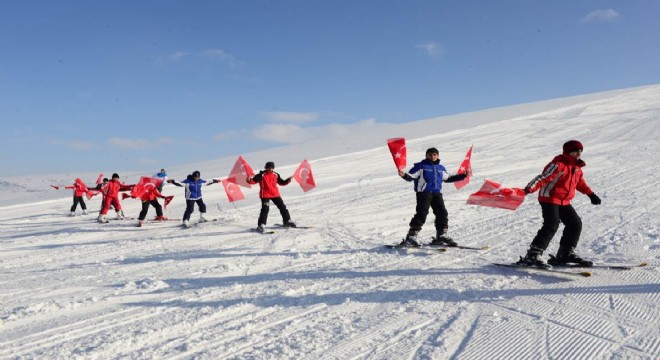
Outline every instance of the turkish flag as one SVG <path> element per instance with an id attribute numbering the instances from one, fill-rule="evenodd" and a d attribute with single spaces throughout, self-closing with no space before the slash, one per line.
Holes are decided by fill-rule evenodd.
<path id="1" fill-rule="evenodd" d="M 397 169 L 402 170 L 406 167 L 406 159 L 407 153 L 405 141 L 405 138 L 391 138 L 387 140 L 388 147 L 391 153 Z"/>
<path id="2" fill-rule="evenodd" d="M 130 193 L 130 196 L 136 198 L 140 198 L 146 193 L 152 191 L 152 189 L 157 188 L 162 184 L 163 180 L 160 178 L 142 176 L 137 184 L 135 184 Z"/>
<path id="3" fill-rule="evenodd" d="M 294 174 L 293 177 L 299 184 L 303 190 L 304 193 L 316 187 L 312 172 L 311 166 L 307 160 L 303 160 Z"/>
<path id="4" fill-rule="evenodd" d="M 164 208 L 167 209 L 167 205 L 171 202 L 174 196 L 167 196 L 165 197 L 164 198 Z"/>
<path id="5" fill-rule="evenodd" d="M 524 201 L 525 197 L 524 190 L 519 188 L 504 188 L 498 183 L 487 179 L 479 191 L 470 195 L 467 200 L 467 204 L 498 208 L 513 210 L 517 209 Z"/>
<path id="6" fill-rule="evenodd" d="M 59 190 L 60 187 L 55 185 L 50 185 L 51 187 L 57 190 Z"/>
<path id="7" fill-rule="evenodd" d="M 231 179 L 226 179 L 222 180 L 222 184 L 224 188 L 228 198 L 229 202 L 233 202 L 244 199 L 244 195 L 240 189 L 237 185 L 233 180 L 233 178 L 229 178 Z"/>
<path id="8" fill-rule="evenodd" d="M 86 196 L 89 201 L 93 196 L 94 196 L 99 194 L 100 192 L 99 190 L 91 189 L 90 189 L 86 192 Z"/>
<path id="9" fill-rule="evenodd" d="M 97 185 L 102 183 L 103 173 L 100 173 L 96 181 L 96 183 Z"/>
<path id="10" fill-rule="evenodd" d="M 135 198 L 135 196 L 131 196 L 130 194 L 123 193 L 121 194 L 122 196 L 122 200 L 124 200 L 128 198 L 132 198 L 131 197 Z"/>
<path id="11" fill-rule="evenodd" d="M 470 179 L 472 175 L 471 162 L 471 158 L 473 146 L 471 146 L 466 155 L 457 172 L 457 174 L 463 174 L 467 172 L 468 176 L 464 180 L 455 182 L 454 183 L 457 189 L 460 189 L 469 183 Z"/>
<path id="12" fill-rule="evenodd" d="M 253 177 L 255 175 L 253 170 L 250 166 L 241 155 L 237 160 L 228 177 L 228 180 L 234 183 L 234 184 L 248 188 L 251 188 L 251 184 L 250 184 L 245 180 L 249 177 Z"/>

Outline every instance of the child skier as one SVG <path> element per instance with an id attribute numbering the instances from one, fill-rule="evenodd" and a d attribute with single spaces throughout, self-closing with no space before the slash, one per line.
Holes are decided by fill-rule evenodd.
<path id="1" fill-rule="evenodd" d="M 453 246 L 457 246 L 456 242 L 446 235 L 448 226 L 448 213 L 446 209 L 441 191 L 443 182 L 449 183 L 463 180 L 468 174 L 463 174 L 449 175 L 444 166 L 440 164 L 439 153 L 436 148 L 430 148 L 426 150 L 426 158 L 420 162 L 417 163 L 406 173 L 399 169 L 399 174 L 405 181 L 414 181 L 414 189 L 416 193 L 416 213 L 410 222 L 410 228 L 406 237 L 400 245 L 417 247 L 421 246 L 417 240 L 417 236 L 426 220 L 429 211 L 429 207 L 431 207 L 435 216 L 436 237 L 431 243 L 432 245 Z"/>
<path id="2" fill-rule="evenodd" d="M 76 178 L 74 184 L 69 186 L 65 186 L 65 189 L 73 189 L 73 204 L 70 210 L 70 216 L 75 216 L 75 212 L 79 202 L 85 216 L 87 213 L 87 208 L 83 197 L 88 191 L 87 187 L 83 181 L 79 178 Z"/>
<path id="3" fill-rule="evenodd" d="M 592 261 L 585 260 L 574 253 L 581 233 L 582 223 L 580 218 L 570 203 L 574 196 L 576 190 L 588 196 L 593 205 L 601 205 L 601 200 L 589 187 L 583 177 L 582 169 L 586 164 L 580 157 L 583 150 L 582 144 L 576 140 L 571 140 L 563 144 L 563 153 L 555 157 L 550 163 L 546 165 L 542 173 L 534 178 L 524 189 L 527 195 L 540 189 L 538 200 L 541 206 L 543 221 L 543 225 L 533 240 L 525 257 L 521 257 L 517 264 L 545 268 L 549 268 L 554 265 L 576 264 L 580 266 L 589 267 L 593 265 Z M 557 231 L 560 222 L 565 225 L 556 257 L 551 256 L 551 260 L 547 263 L 540 258 L 542 254 Z"/>
<path id="4" fill-rule="evenodd" d="M 207 222 L 208 220 L 205 216 L 206 210 L 206 206 L 202 198 L 202 185 L 208 181 L 200 179 L 200 171 L 194 171 L 192 175 L 188 175 L 187 178 L 180 183 L 173 180 L 168 180 L 167 182 L 180 187 L 185 187 L 186 209 L 183 216 L 183 226 L 190 227 L 189 219 L 194 210 L 195 203 L 197 204 L 200 212 L 200 218 L 199 222 Z M 213 180 L 209 186 L 219 181 Z"/>
<path id="5" fill-rule="evenodd" d="M 168 219 L 163 216 L 162 206 L 161 206 L 157 198 L 165 198 L 156 187 L 146 187 L 146 191 L 139 197 L 142 202 L 142 209 L 139 215 L 138 220 L 138 227 L 142 226 L 148 212 L 150 204 L 156 209 L 156 214 L 155 221 L 163 221 Z"/>
<path id="6" fill-rule="evenodd" d="M 118 194 L 121 191 L 127 191 L 132 189 L 135 185 L 126 185 L 120 182 L 119 181 L 119 174 L 114 173 L 111 179 L 103 189 L 102 187 L 103 199 L 102 208 L 97 221 L 103 223 L 108 223 L 106 216 L 111 206 L 113 206 L 117 215 L 115 219 L 123 219 L 124 217 Z"/>
<path id="7" fill-rule="evenodd" d="M 165 170 L 166 169 L 161 169 L 160 172 L 154 176 L 162 180 L 162 182 L 158 188 L 158 191 L 161 192 L 165 183 L 168 179 L 168 176 Z"/>
<path id="8" fill-rule="evenodd" d="M 283 180 L 278 173 L 274 171 L 275 165 L 270 161 L 265 164 L 265 170 L 261 171 L 253 177 L 249 177 L 245 180 L 250 184 L 259 184 L 260 188 L 261 209 L 258 221 L 257 231 L 263 233 L 266 224 L 269 211 L 269 202 L 271 201 L 276 205 L 279 210 L 283 220 L 284 227 L 296 227 L 295 223 L 291 221 L 290 215 L 279 193 L 278 185 L 283 186 L 288 185 L 291 181 L 291 177 Z"/>

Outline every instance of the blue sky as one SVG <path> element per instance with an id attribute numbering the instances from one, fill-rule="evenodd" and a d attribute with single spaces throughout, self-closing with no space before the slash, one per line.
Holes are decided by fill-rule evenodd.
<path id="1" fill-rule="evenodd" d="M 622 88 L 660 83 L 660 1 L 342 1 L 6 1 L 0 1 L 0 169 L 0 177 L 61 172 L 156 171 L 161 168 L 250 152 L 323 136 L 324 130 L 362 122 L 397 123 L 488 108 Z"/>

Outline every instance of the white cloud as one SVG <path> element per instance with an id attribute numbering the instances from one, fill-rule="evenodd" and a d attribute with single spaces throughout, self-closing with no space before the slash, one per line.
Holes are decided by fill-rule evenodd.
<path id="1" fill-rule="evenodd" d="M 95 148 L 95 144 L 91 142 L 79 141 L 69 141 L 61 140 L 53 139 L 55 140 L 50 140 L 50 143 L 54 145 L 60 145 L 71 149 L 78 150 L 89 150 Z"/>
<path id="2" fill-rule="evenodd" d="M 620 17 L 619 13 L 612 9 L 608 9 L 606 10 L 596 10 L 591 12 L 585 16 L 580 20 L 580 23 L 609 22 L 612 22 Z"/>
<path id="3" fill-rule="evenodd" d="M 428 54 L 427 55 L 434 59 L 440 59 L 444 51 L 440 45 L 434 42 L 430 41 L 427 42 L 422 44 L 420 44 L 416 45 L 416 48 L 424 51 Z"/>
<path id="4" fill-rule="evenodd" d="M 243 64 L 242 62 L 236 59 L 236 57 L 228 53 L 221 49 L 207 49 L 197 54 L 200 56 L 213 60 L 218 60 L 226 62 L 231 66 L 234 67 L 242 66 Z"/>
<path id="5" fill-rule="evenodd" d="M 253 131 L 253 136 L 258 139 L 268 141 L 287 144 L 293 144 L 306 142 L 325 138 L 346 136 L 356 132 L 360 132 L 375 128 L 379 124 L 373 119 L 366 119 L 354 124 L 332 124 L 321 126 L 305 128 L 299 125 L 293 124 L 267 124 Z"/>
<path id="6" fill-rule="evenodd" d="M 201 58 L 214 61 L 219 61 L 224 62 L 228 64 L 232 67 L 242 66 L 244 64 L 233 55 L 221 49 L 205 49 L 205 50 L 194 52 L 177 51 L 167 56 L 167 60 L 170 62 L 177 63 L 181 62 L 188 58 Z M 162 59 L 158 61 L 162 64 Z"/>
<path id="7" fill-rule="evenodd" d="M 169 55 L 168 57 L 170 61 L 175 62 L 180 62 L 184 57 L 188 55 L 188 53 L 179 51 Z"/>
<path id="8" fill-rule="evenodd" d="M 187 142 L 180 141 L 170 138 L 162 138 L 154 140 L 139 139 L 119 138 L 115 137 L 108 140 L 108 144 L 116 148 L 123 149 L 135 150 L 149 148 L 156 148 L 161 146 L 166 145 L 177 143 L 181 143 L 185 144 Z"/>
<path id="9" fill-rule="evenodd" d="M 218 133 L 212 136 L 212 139 L 216 141 L 230 140 L 238 137 L 238 133 L 235 131 L 228 131 L 224 132 Z"/>
<path id="10" fill-rule="evenodd" d="M 262 112 L 261 114 L 267 117 L 271 122 L 284 123 L 298 123 L 296 124 L 311 122 L 316 120 L 320 117 L 318 113 L 311 113 L 289 112 Z"/>

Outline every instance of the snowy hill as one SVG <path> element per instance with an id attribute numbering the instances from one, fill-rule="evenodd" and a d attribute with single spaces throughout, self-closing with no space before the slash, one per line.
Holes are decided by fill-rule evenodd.
<path id="1" fill-rule="evenodd" d="M 0 217 L 0 358 L 335 359 L 657 359 L 660 355 L 660 208 L 660 160 L 660 85 L 537 104 L 530 104 L 410 123 L 406 126 L 382 125 L 313 146 L 304 144 L 244 155 L 257 169 L 267 160 L 275 161 L 282 176 L 289 176 L 303 157 L 311 161 L 318 188 L 305 194 L 294 184 L 280 189 L 295 222 L 313 229 L 276 229 L 274 234 L 262 235 L 252 232 L 260 209 L 256 189 L 245 190 L 246 200 L 230 206 L 220 184 L 204 188 L 204 198 L 215 221 L 183 230 L 177 222 L 150 223 L 139 229 L 132 220 L 96 224 L 94 215 L 67 217 L 71 192 L 44 191 L 52 181 L 70 182 L 78 175 L 66 174 L 20 179 L 4 179 Z M 523 255 L 541 224 L 540 208 L 533 195 L 516 211 L 469 206 L 464 200 L 488 178 L 512 187 L 524 187 L 561 148 L 563 141 L 576 138 L 584 144 L 585 178 L 603 201 L 595 207 L 580 193 L 572 203 L 584 222 L 578 253 L 598 263 L 636 264 L 646 260 L 650 266 L 628 270 L 593 269 L 593 277 L 553 276 L 494 267 L 492 262 L 511 262 Z M 447 183 L 444 193 L 450 219 L 449 232 L 460 244 L 489 247 L 480 251 L 452 249 L 444 253 L 387 250 L 381 245 L 398 242 L 406 231 L 415 206 L 411 184 L 398 178 L 384 139 L 394 136 L 408 137 L 408 164 L 420 160 L 426 147 L 438 146 L 443 165 L 455 172 L 469 146 L 474 143 L 472 183 L 459 191 Z M 167 169 L 176 179 L 199 168 L 204 178 L 225 176 L 233 165 L 235 157 Z M 179 219 L 185 207 L 182 189 L 167 185 L 163 193 L 176 196 L 166 215 Z M 123 200 L 126 215 L 138 216 L 138 200 Z M 420 237 L 428 241 L 434 233 L 431 214 Z M 40 197 L 11 197 L 22 190 L 42 191 Z M 271 227 L 282 220 L 274 207 L 268 220 Z M 553 255 L 559 243 L 559 233 L 547 251 Z M 98 197 L 87 203 L 92 210 L 100 208 Z M 140 174 L 127 174 L 125 179 L 136 179 Z"/>

